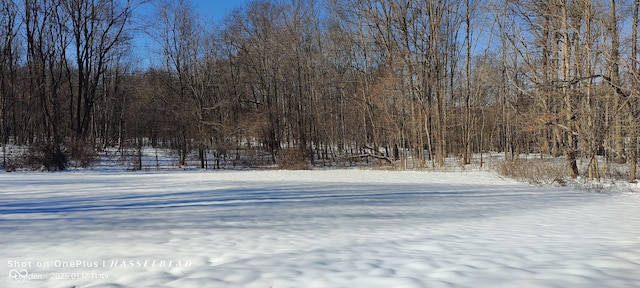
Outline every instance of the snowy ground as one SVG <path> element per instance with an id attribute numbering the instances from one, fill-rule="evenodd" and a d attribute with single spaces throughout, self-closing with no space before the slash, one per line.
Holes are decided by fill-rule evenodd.
<path id="1" fill-rule="evenodd" d="M 386 287 L 640 287 L 640 193 L 599 194 L 560 188 L 538 188 L 502 179 L 484 172 L 440 173 L 346 170 L 323 171 L 263 171 L 120 173 L 112 172 L 0 173 L 0 287 Z"/>

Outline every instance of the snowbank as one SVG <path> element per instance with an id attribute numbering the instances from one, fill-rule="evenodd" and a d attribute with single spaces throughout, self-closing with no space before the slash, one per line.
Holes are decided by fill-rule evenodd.
<path id="1" fill-rule="evenodd" d="M 241 171 L 134 173 L 85 172 L 0 174 L 0 287 L 517 287 L 640 287 L 640 195 L 630 193 L 598 194 L 559 188 L 533 187 L 500 178 L 488 173 L 436 173 L 347 170 L 322 171 Z"/>

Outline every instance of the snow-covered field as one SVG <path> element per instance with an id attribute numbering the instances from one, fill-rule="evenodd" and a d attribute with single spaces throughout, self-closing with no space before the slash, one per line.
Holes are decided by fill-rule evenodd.
<path id="1" fill-rule="evenodd" d="M 0 287 L 372 287 L 640 287 L 640 194 L 627 192 L 602 194 L 559 188 L 540 188 L 514 182 L 483 172 L 453 173 L 328 170 L 324 171 L 240 171 L 131 173 L 113 172 L 15 173 L 0 173 Z"/>

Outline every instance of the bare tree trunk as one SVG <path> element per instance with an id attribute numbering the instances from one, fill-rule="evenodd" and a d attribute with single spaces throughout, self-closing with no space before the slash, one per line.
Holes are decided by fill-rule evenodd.
<path id="1" fill-rule="evenodd" d="M 572 178 L 577 178 L 579 175 L 576 158 L 577 158 L 577 153 L 576 140 L 573 131 L 573 124 L 572 124 L 574 115 L 572 98 L 569 89 L 569 84 L 571 81 L 571 62 L 570 33 L 568 9 L 566 2 L 561 0 L 561 29 L 561 33 L 563 36 L 563 40 L 561 48 L 562 60 L 562 75 L 563 79 L 562 92 L 564 98 L 566 129 L 569 131 L 564 131 L 563 135 L 564 147 L 564 155 L 566 163 Z"/>
<path id="2" fill-rule="evenodd" d="M 609 13 L 610 11 L 609 20 L 608 31 L 607 31 L 611 38 L 611 49 L 610 54 L 608 57 L 608 72 L 611 84 L 614 88 L 611 97 L 614 106 L 617 110 L 620 105 L 624 105 L 615 91 L 615 87 L 619 87 L 620 83 L 620 74 L 619 70 L 620 56 L 620 37 L 618 31 L 618 20 L 616 4 L 616 0 L 609 0 Z M 614 116 L 614 130 L 613 128 L 614 136 L 615 149 L 617 156 L 617 162 L 621 164 L 626 163 L 624 148 L 624 140 L 622 130 L 622 119 L 617 113 Z"/>
<path id="3" fill-rule="evenodd" d="M 582 104 L 585 108 L 583 114 L 587 117 L 583 123 L 584 127 L 581 130 L 584 134 L 586 154 L 589 162 L 587 170 L 589 180 L 599 179 L 600 175 L 598 167 L 597 151 L 602 140 L 600 136 L 601 133 L 596 126 L 596 121 L 593 119 L 596 117 L 593 97 L 594 87 L 594 83 L 593 79 L 589 79 L 585 87 L 586 91 L 585 92 L 586 98 L 584 103 Z M 585 25 L 585 41 L 586 47 L 585 52 L 586 60 L 584 68 L 586 72 L 585 75 L 594 75 L 594 69 L 591 64 L 592 62 L 592 50 L 591 48 L 593 44 L 592 25 L 592 8 L 590 0 L 586 0 L 583 2 Z"/>
<path id="4" fill-rule="evenodd" d="M 638 141 L 640 127 L 638 124 L 638 120 L 640 117 L 640 113 L 638 105 L 638 100 L 636 95 L 636 99 L 629 100 L 629 108 L 630 112 L 628 115 L 629 119 L 629 132 L 630 142 L 628 150 L 629 156 L 629 169 L 628 182 L 635 182 L 637 178 L 637 166 L 638 154 L 637 156 L 639 146 Z M 640 0 L 635 0 L 634 2 L 632 20 L 632 51 L 631 58 L 633 62 L 638 59 L 638 33 Z M 631 70 L 637 79 L 640 75 L 640 70 L 638 67 L 638 63 L 632 62 L 631 64 Z"/>
<path id="5" fill-rule="evenodd" d="M 465 104 L 464 123 L 464 131 L 463 164 L 470 164 L 472 156 L 471 137 L 472 124 L 471 105 L 471 52 L 472 42 L 471 27 L 471 10 L 470 0 L 465 0 L 465 6 L 466 10 L 465 14 L 466 32 L 466 70 Z"/>

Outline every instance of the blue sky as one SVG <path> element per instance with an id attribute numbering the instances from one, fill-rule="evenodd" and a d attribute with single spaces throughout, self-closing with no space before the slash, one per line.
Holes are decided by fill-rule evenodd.
<path id="1" fill-rule="evenodd" d="M 229 14 L 234 8 L 241 7 L 251 0 L 192 0 L 192 2 L 196 8 L 197 12 L 205 19 L 210 20 L 212 19 L 216 21 L 222 20 L 225 16 Z"/>
<path id="2" fill-rule="evenodd" d="M 253 0 L 190 0 L 196 11 L 207 24 L 221 22 L 233 9 L 241 7 Z M 138 65 L 143 67 L 152 66 L 158 61 L 157 56 L 153 53 L 149 53 L 149 49 L 155 49 L 151 47 L 157 44 L 146 35 L 141 33 L 139 33 L 134 41 L 134 49 L 133 53 L 137 56 Z M 151 10 L 153 6 L 148 4 L 141 7 L 140 12 L 143 18 L 147 15 L 152 15 Z"/>

